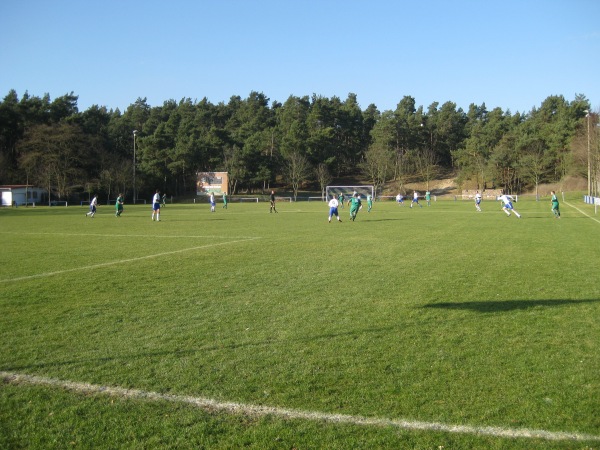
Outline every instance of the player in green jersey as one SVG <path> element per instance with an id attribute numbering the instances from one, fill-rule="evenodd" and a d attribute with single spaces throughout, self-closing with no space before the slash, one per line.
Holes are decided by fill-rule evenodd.
<path id="1" fill-rule="evenodd" d="M 362 207 L 360 197 L 358 193 L 355 193 L 352 197 L 349 202 L 350 206 L 350 220 L 355 221 L 356 216 L 358 212 Z"/>
<path id="2" fill-rule="evenodd" d="M 559 202 L 557 197 L 555 193 L 555 191 L 551 191 L 551 199 L 552 211 L 555 217 L 556 218 L 560 219 L 560 215 Z"/>
<path id="3" fill-rule="evenodd" d="M 123 211 L 124 198 L 122 193 L 120 193 L 117 198 L 116 201 L 115 205 L 116 213 L 116 217 L 120 217 Z"/>

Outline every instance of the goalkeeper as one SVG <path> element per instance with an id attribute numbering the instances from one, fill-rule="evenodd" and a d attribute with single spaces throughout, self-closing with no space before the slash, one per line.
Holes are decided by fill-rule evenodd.
<path id="1" fill-rule="evenodd" d="M 362 206 L 359 193 L 354 193 L 354 194 L 348 203 L 350 204 L 350 220 L 355 221 L 356 216 L 358 212 L 362 207 Z"/>

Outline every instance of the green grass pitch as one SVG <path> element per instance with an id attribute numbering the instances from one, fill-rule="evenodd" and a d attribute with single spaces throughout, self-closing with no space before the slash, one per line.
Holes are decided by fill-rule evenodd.
<path id="1" fill-rule="evenodd" d="M 505 217 L 498 202 L 484 201 L 478 214 L 472 202 L 444 200 L 422 208 L 399 207 L 394 201 L 376 202 L 370 214 L 364 205 L 355 222 L 348 221 L 348 207 L 339 210 L 343 223 L 327 222 L 328 208 L 324 202 L 278 202 L 278 214 L 270 214 L 268 203 L 234 203 L 211 214 L 208 204 L 172 205 L 163 208 L 160 222 L 152 222 L 150 205 L 126 205 L 122 218 L 115 218 L 113 206 L 100 206 L 95 218 L 84 217 L 87 207 L 0 208 L 0 369 L 4 378 L 0 391 L 0 448 L 500 448 L 598 448 L 600 441 L 600 216 L 576 194 L 561 202 L 562 219 L 553 219 L 549 199 L 519 201 L 515 206 L 524 218 Z M 239 413 L 182 402 L 181 398 L 209 398 L 219 405 L 236 402 Z M 71 382 L 100 387 L 96 393 L 68 387 Z M 19 381 L 17 376 L 34 376 L 60 384 Z M 522 430 L 548 432 L 549 436 L 519 437 Z M 104 393 L 103 388 L 131 389 L 132 395 Z M 251 407 L 273 408 L 272 413 L 256 414 Z M 161 395 L 158 401 L 139 392 Z M 346 420 L 335 421 L 327 415 L 339 415 Z"/>

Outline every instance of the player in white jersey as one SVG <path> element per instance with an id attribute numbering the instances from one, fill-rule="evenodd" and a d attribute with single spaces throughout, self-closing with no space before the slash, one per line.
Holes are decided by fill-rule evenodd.
<path id="1" fill-rule="evenodd" d="M 515 214 L 517 218 L 521 218 L 521 216 L 514 208 L 512 204 L 513 197 L 509 195 L 503 194 L 498 199 L 503 202 L 503 210 L 510 218 L 511 212 L 511 211 Z"/>
<path id="2" fill-rule="evenodd" d="M 482 211 L 480 206 L 482 198 L 481 194 L 477 190 L 475 197 L 475 206 L 477 211 L 480 212 Z"/>
<path id="3" fill-rule="evenodd" d="M 213 192 L 211 192 L 209 197 L 210 207 L 211 212 L 215 212 L 215 205 L 216 205 L 215 201 L 215 197 Z"/>
<path id="4" fill-rule="evenodd" d="M 160 205 L 161 199 L 159 190 L 156 190 L 156 192 L 153 197 L 152 204 L 153 211 L 152 214 L 152 220 L 154 221 L 156 216 L 156 221 L 160 221 Z"/>
<path id="5" fill-rule="evenodd" d="M 86 216 L 89 216 L 93 218 L 96 212 L 97 206 L 97 195 L 94 195 L 94 196 L 91 202 L 90 203 L 90 210 L 87 214 L 86 212 Z"/>
<path id="6" fill-rule="evenodd" d="M 339 203 L 335 196 L 332 196 L 332 197 L 328 204 L 329 208 L 330 208 L 328 221 L 331 222 L 332 216 L 336 215 L 338 222 L 342 223 L 338 213 L 338 209 Z"/>
<path id="7" fill-rule="evenodd" d="M 419 193 L 416 191 L 414 191 L 413 196 L 412 203 L 411 201 L 410 207 L 412 208 L 415 203 L 420 207 L 422 208 L 422 206 L 419 202 L 418 197 L 419 199 Z"/>

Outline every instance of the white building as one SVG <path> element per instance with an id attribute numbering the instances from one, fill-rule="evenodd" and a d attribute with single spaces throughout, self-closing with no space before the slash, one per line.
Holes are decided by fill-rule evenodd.
<path id="1" fill-rule="evenodd" d="M 38 204 L 42 201 L 42 197 L 47 195 L 47 191 L 43 188 L 35 187 L 31 185 L 0 185 L 1 202 L 1 206 L 19 206 L 27 204 Z"/>

